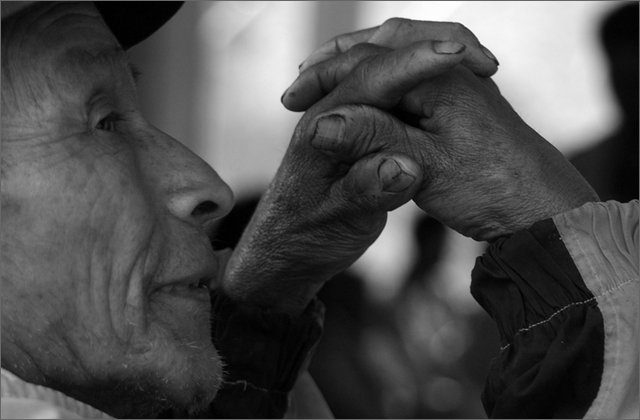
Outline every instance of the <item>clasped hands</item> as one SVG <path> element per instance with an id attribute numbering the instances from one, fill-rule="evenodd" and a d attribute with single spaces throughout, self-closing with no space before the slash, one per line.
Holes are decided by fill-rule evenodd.
<path id="1" fill-rule="evenodd" d="M 300 312 L 326 280 L 351 265 L 377 238 L 385 225 L 387 213 L 412 199 L 425 212 L 464 235 L 486 242 L 527 227 L 532 223 L 598 199 L 594 191 L 561 154 L 518 116 L 489 77 L 497 71 L 498 60 L 462 24 L 391 19 L 380 26 L 336 37 L 311 54 L 300 67 L 299 76 L 281 98 L 284 106 L 293 111 L 306 111 L 297 126 L 283 161 L 228 265 L 223 286 L 231 296 L 293 314 Z"/>

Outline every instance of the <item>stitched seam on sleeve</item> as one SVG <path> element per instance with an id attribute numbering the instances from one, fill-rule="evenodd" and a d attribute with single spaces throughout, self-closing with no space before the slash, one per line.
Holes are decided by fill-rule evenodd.
<path id="1" fill-rule="evenodd" d="M 275 393 L 284 394 L 284 392 L 280 391 L 267 389 L 256 385 L 252 383 L 245 380 L 237 380 L 233 381 L 227 381 L 222 384 L 228 386 L 241 386 L 243 392 L 247 392 L 247 388 L 251 388 L 258 391 L 265 393 Z"/>
<path id="2" fill-rule="evenodd" d="M 514 338 L 519 335 L 523 334 L 536 327 L 548 323 L 555 317 L 567 309 L 576 306 L 584 305 L 596 300 L 598 298 L 609 294 L 621 288 L 627 284 L 632 282 L 633 280 L 632 278 L 621 283 L 616 286 L 609 289 L 598 295 L 583 301 L 579 302 L 574 302 L 567 305 L 559 309 L 552 314 L 547 318 L 543 320 L 528 326 L 520 329 L 514 334 Z M 504 351 L 512 345 L 509 343 L 504 346 L 500 348 L 500 352 Z"/>

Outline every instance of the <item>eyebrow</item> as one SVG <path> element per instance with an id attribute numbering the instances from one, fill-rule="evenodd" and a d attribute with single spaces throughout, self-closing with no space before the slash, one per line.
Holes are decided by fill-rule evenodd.
<path id="1" fill-rule="evenodd" d="M 104 48 L 96 51 L 92 51 L 82 48 L 71 48 L 60 56 L 57 69 L 66 73 L 71 73 L 75 74 L 82 73 L 86 73 L 86 69 L 106 69 L 118 69 L 127 68 L 134 82 L 137 83 L 141 75 L 140 70 L 130 62 L 125 52 L 119 47 L 112 48 Z"/>

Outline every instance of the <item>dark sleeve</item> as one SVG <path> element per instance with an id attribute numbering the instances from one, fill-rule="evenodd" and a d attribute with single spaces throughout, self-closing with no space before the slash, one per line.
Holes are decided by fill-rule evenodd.
<path id="1" fill-rule="evenodd" d="M 534 224 L 531 228 L 493 242 L 485 254 L 477 259 L 472 275 L 471 291 L 474 297 L 496 322 L 501 340 L 499 355 L 493 360 L 482 396 L 483 404 L 489 418 L 579 418 L 584 416 L 598 392 L 603 369 L 604 335 L 603 319 L 596 300 L 586 285 L 564 244 L 554 222 L 550 219 Z"/>
<path id="2" fill-rule="evenodd" d="M 262 308 L 237 304 L 220 292 L 213 291 L 211 296 L 212 304 L 212 333 L 213 341 L 225 364 L 225 375 L 223 384 L 210 408 L 208 416 L 215 418 L 283 418 L 288 406 L 288 395 L 295 383 L 301 371 L 305 369 L 312 352 L 321 336 L 324 308 L 321 302 L 317 300 L 312 301 L 303 314 L 295 318 L 284 314 L 274 313 Z"/>

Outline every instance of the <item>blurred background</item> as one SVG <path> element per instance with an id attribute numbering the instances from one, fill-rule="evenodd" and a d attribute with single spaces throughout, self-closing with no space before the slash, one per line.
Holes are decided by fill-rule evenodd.
<path id="1" fill-rule="evenodd" d="M 211 164 L 233 189 L 239 205 L 219 228 L 219 235 L 232 247 L 275 171 L 301 114 L 286 111 L 279 98 L 298 74 L 298 66 L 311 51 L 337 34 L 375 26 L 392 17 L 464 23 L 498 58 L 501 66 L 493 79 L 521 117 L 568 157 L 592 184 L 603 200 L 638 198 L 638 2 L 598 1 L 498 1 L 187 1 L 175 17 L 152 37 L 130 50 L 131 60 L 142 72 L 139 88 L 142 108 L 151 122 L 184 143 Z M 485 245 L 461 236 L 424 215 L 411 203 L 392 213 L 381 237 L 353 267 L 326 285 L 320 294 L 327 307 L 325 334 L 310 369 L 338 418 L 484 418 L 480 395 L 488 367 L 499 346 L 492 322 L 469 294 L 470 271 Z"/>

